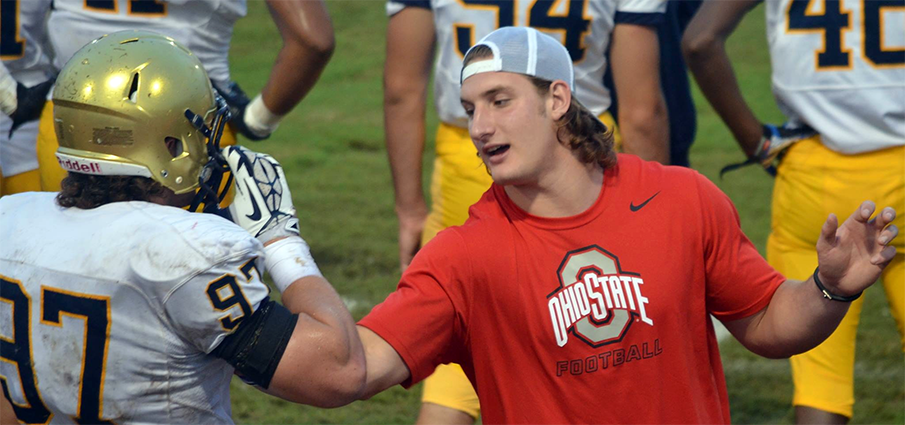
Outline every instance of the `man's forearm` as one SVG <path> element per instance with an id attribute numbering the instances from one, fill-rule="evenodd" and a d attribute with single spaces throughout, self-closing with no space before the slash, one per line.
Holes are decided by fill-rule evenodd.
<path id="1" fill-rule="evenodd" d="M 736 321 L 740 323 L 727 322 L 726 327 L 752 352 L 770 358 L 782 358 L 808 351 L 822 342 L 834 331 L 848 310 L 850 303 L 825 299 L 811 277 L 805 281 L 788 280 L 778 287 L 767 307 L 759 313 L 751 317 Z M 749 327 L 736 326 L 747 321 L 751 322 Z"/>
<path id="2" fill-rule="evenodd" d="M 287 113 L 307 95 L 317 81 L 332 55 L 335 48 L 334 31 L 330 17 L 322 1 L 295 0 L 271 0 L 267 4 L 282 39 L 283 43 L 273 66 L 267 83 L 262 90 L 262 97 L 267 108 L 276 115 L 283 115 Z"/>
<path id="3" fill-rule="evenodd" d="M 748 106 L 743 97 L 725 48 L 725 42 L 743 16 L 757 4 L 757 0 L 743 0 L 722 2 L 718 1 L 704 3 L 688 27 L 682 41 L 682 48 L 686 61 L 702 92 L 729 128 L 736 140 L 748 156 L 753 155 L 762 134 L 762 125 Z"/>
<path id="4" fill-rule="evenodd" d="M 748 157 L 753 154 L 762 134 L 761 124 L 744 100 L 730 62 L 721 42 L 714 41 L 713 43 L 687 54 L 687 62 L 702 92 L 729 129 Z"/>
<path id="5" fill-rule="evenodd" d="M 610 53 L 612 74 L 619 105 L 619 115 L 618 120 L 623 141 L 623 151 L 634 154 L 644 159 L 669 164 L 670 157 L 669 146 L 669 125 L 668 114 L 662 92 L 659 73 L 659 47 L 656 30 L 652 27 L 629 24 L 619 24 L 614 28 Z"/>
<path id="6" fill-rule="evenodd" d="M 277 57 L 273 66 L 268 82 L 262 90 L 262 96 L 266 105 L 274 114 L 283 115 L 291 111 L 310 91 L 316 83 L 327 64 L 332 54 L 332 48 L 324 51 L 298 45 L 284 45 Z M 297 78 L 286 78 L 287 74 L 299 77 Z"/>
<path id="7" fill-rule="evenodd" d="M 415 210 L 426 210 L 422 185 L 422 165 L 424 149 L 425 129 L 424 111 L 425 102 L 419 99 L 405 98 L 398 101 L 385 100 L 385 132 L 387 152 L 389 159 L 394 188 L 395 202 L 397 213 Z"/>
<path id="8" fill-rule="evenodd" d="M 425 116 L 428 88 L 434 44 L 434 25 L 432 11 L 410 6 L 392 16 L 388 24 L 386 37 L 387 41 L 383 86 L 384 92 L 384 115 L 385 137 L 394 186 L 397 215 L 414 214 L 426 214 L 422 183 L 422 166 L 425 138 Z"/>

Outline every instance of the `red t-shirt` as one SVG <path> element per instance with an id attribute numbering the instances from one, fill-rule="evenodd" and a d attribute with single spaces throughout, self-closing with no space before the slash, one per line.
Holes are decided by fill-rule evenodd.
<path id="1" fill-rule="evenodd" d="M 493 185 L 471 209 L 467 223 L 442 232 L 421 250 L 404 274 L 397 290 L 360 322 L 390 343 L 411 370 L 411 378 L 402 385 L 409 387 L 430 375 L 438 363 L 460 363 L 479 394 L 484 423 L 730 423 L 727 392 L 710 313 L 725 321 L 747 317 L 764 308 L 784 278 L 766 263 L 740 229 L 738 216 L 729 198 L 696 171 L 641 161 L 635 156 L 620 155 L 617 166 L 607 170 L 599 199 L 585 212 L 568 218 L 543 218 L 529 215 L 512 203 L 501 186 Z"/>

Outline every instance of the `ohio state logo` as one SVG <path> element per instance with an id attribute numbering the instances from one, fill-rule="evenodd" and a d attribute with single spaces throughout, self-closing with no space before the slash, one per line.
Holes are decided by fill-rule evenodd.
<path id="1" fill-rule="evenodd" d="M 647 316 L 645 307 L 649 301 L 641 292 L 644 281 L 639 274 L 621 270 L 616 256 L 596 245 L 593 245 L 568 252 L 557 270 L 560 287 L 547 296 L 552 326 L 558 346 L 562 347 L 568 342 L 570 333 L 594 348 L 622 340 L 631 325 L 637 319 L 652 326 L 654 321 Z"/>

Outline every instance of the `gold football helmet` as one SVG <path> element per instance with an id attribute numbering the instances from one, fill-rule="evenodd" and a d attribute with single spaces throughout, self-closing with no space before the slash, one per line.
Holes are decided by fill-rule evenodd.
<path id="1" fill-rule="evenodd" d="M 168 37 L 147 31 L 122 31 L 100 37 L 82 48 L 72 57 L 59 74 L 52 97 L 55 130 L 59 141 L 57 156 L 61 166 L 68 171 L 100 175 L 126 175 L 149 177 L 180 195 L 201 188 L 191 209 L 195 209 L 201 201 L 217 206 L 208 196 L 220 198 L 216 192 L 226 164 L 219 152 L 219 139 L 228 118 L 228 107 L 214 92 L 207 74 L 199 60 L 186 48 Z"/>

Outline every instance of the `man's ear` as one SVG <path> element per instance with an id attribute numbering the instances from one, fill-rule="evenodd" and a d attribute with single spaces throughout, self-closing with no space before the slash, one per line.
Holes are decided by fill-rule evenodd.
<path id="1" fill-rule="evenodd" d="M 571 91 L 567 83 L 561 80 L 556 80 L 551 83 L 550 92 L 552 103 L 552 107 L 551 111 L 553 120 L 559 120 L 568 110 L 571 104 Z"/>

